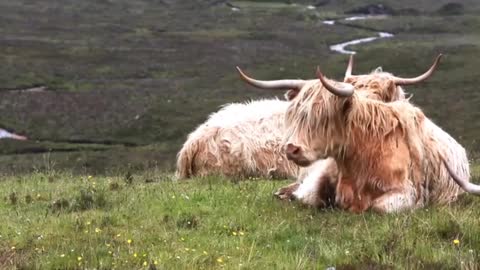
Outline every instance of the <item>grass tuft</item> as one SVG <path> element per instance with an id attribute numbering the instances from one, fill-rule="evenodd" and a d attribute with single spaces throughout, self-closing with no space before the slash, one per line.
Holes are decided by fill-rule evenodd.
<path id="1" fill-rule="evenodd" d="M 77 196 L 73 200 L 71 211 L 83 211 L 91 209 L 101 209 L 106 207 L 107 203 L 105 192 L 103 189 L 98 189 L 91 187 L 84 187 L 79 190 Z M 65 201 L 64 199 L 61 201 Z"/>

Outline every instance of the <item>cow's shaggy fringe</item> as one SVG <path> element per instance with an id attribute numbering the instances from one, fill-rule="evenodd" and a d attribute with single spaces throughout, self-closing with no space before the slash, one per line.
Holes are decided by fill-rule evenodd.
<path id="1" fill-rule="evenodd" d="M 367 75 L 358 75 L 349 77 L 344 81 L 351 84 L 355 87 L 356 91 L 367 91 L 370 98 L 380 100 L 386 102 L 390 102 L 405 99 L 406 94 L 404 90 L 401 86 L 397 86 L 392 79 L 394 76 L 390 73 L 384 72 L 377 68 L 374 71 Z"/>

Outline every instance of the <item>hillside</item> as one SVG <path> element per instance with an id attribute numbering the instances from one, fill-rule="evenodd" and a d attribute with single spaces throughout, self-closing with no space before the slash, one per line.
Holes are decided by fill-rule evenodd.
<path id="1" fill-rule="evenodd" d="M 65 168 L 84 173 L 114 173 L 120 171 L 137 171 L 149 168 L 171 170 L 175 156 L 187 134 L 223 104 L 263 97 L 280 96 L 284 93 L 254 90 L 240 81 L 234 67 L 239 65 L 255 77 L 265 79 L 290 78 L 313 78 L 315 67 L 319 65 L 332 78 L 341 78 L 348 56 L 328 50 L 330 45 L 373 35 L 378 31 L 393 33 L 395 37 L 350 47 L 357 51 L 355 73 L 366 73 L 379 66 L 399 76 L 414 76 L 424 71 L 439 52 L 447 54 L 437 73 L 426 83 L 406 89 L 414 94 L 413 101 L 424 109 L 427 114 L 471 150 L 474 158 L 480 149 L 477 139 L 480 132 L 480 93 L 476 88 L 476 80 L 480 74 L 480 31 L 480 2 L 471 0 L 453 6 L 444 0 L 400 1 L 382 1 L 389 15 L 385 19 L 341 21 L 356 12 L 365 12 L 366 5 L 378 2 L 349 0 L 335 1 L 177 1 L 170 0 L 63 1 L 0 0 L 1 17 L 0 40 L 0 127 L 27 136 L 29 141 L 0 140 L 0 172 L 20 172 L 56 168 Z M 46 91 L 32 92 L 19 90 L 45 86 Z M 343 22 L 327 26 L 323 21 L 334 19 Z"/>

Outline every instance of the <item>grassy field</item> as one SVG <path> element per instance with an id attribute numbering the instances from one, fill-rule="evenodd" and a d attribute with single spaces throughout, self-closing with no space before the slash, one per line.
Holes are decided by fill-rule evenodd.
<path id="1" fill-rule="evenodd" d="M 329 51 L 329 45 L 374 35 L 376 30 L 393 33 L 396 37 L 352 47 L 357 52 L 354 74 L 367 73 L 379 66 L 399 76 L 412 76 L 424 71 L 439 52 L 446 54 L 437 72 L 427 83 L 406 88 L 414 95 L 413 99 L 437 124 L 448 131 L 468 149 L 473 163 L 477 165 L 480 155 L 480 93 L 476 84 L 480 75 L 480 1 L 474 0 L 454 1 L 462 6 L 451 14 L 444 7 L 454 0 L 381 0 L 395 13 L 385 19 L 341 22 L 333 26 L 322 24 L 323 20 L 346 18 L 349 10 L 379 2 L 371 0 L 316 1 L 300 0 L 229 1 L 241 10 L 235 11 L 221 1 L 127 0 L 47 0 L 0 0 L 0 127 L 26 135 L 30 141 L 0 140 L 0 216 L 0 269 L 325 269 L 333 266 L 337 269 L 479 269 L 480 249 L 480 198 L 467 195 L 451 206 L 435 206 L 407 213 L 383 216 L 374 214 L 354 215 L 334 209 L 310 209 L 293 202 L 282 202 L 273 198 L 272 192 L 289 182 L 263 180 L 236 182 L 218 176 L 175 183 L 171 178 L 175 155 L 189 132 L 225 103 L 283 95 L 278 92 L 253 90 L 239 80 L 234 68 L 238 65 L 259 79 L 312 78 L 318 64 L 330 78 L 342 78 L 348 57 Z M 25 92 L 19 90 L 36 86 L 46 86 L 45 92 Z M 475 165 L 473 181 L 480 182 L 480 167 Z M 325 2 L 312 11 L 307 5 Z"/>
<path id="2" fill-rule="evenodd" d="M 81 176 L 51 171 L 47 173 L 37 173 L 21 176 L 5 177 L 0 190 L 0 214 L 4 220 L 0 223 L 0 269 L 323 269 L 333 266 L 337 269 L 477 269 L 480 249 L 480 198 L 467 195 L 451 206 L 431 207 L 410 212 L 383 216 L 372 213 L 356 215 L 334 209 L 319 210 L 304 207 L 294 202 L 277 201 L 271 193 L 289 181 L 250 180 L 236 183 L 218 176 L 175 183 L 169 174 L 153 171 L 139 175 L 127 175 L 116 177 Z M 475 181 L 480 180 L 480 171 L 478 167 L 474 169 Z"/>

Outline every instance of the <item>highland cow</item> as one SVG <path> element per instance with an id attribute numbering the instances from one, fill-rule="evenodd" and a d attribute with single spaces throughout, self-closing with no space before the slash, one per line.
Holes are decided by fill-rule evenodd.
<path id="1" fill-rule="evenodd" d="M 243 178 L 256 177 L 279 178 L 289 178 L 297 176 L 299 167 L 292 162 L 287 160 L 282 145 L 284 115 L 289 102 L 276 99 L 267 99 L 242 103 L 236 103 L 227 105 L 217 112 L 210 115 L 209 119 L 188 136 L 187 140 L 178 154 L 177 163 L 177 178 L 188 178 L 194 176 L 204 176 L 212 174 L 219 174 L 231 177 Z"/>
<path id="2" fill-rule="evenodd" d="M 422 111 L 405 100 L 400 100 L 389 103 L 373 99 L 370 91 L 355 91 L 358 87 L 347 78 L 344 83 L 328 81 L 319 70 L 318 75 L 321 84 L 314 84 L 302 89 L 286 111 L 286 156 L 301 166 L 307 166 L 319 159 L 330 157 L 335 159 L 340 173 L 335 194 L 336 206 L 355 212 L 362 212 L 369 209 L 384 213 L 400 211 L 420 207 L 429 202 L 446 203 L 454 201 L 460 192 L 459 188 L 450 178 L 449 173 L 442 164 L 442 157 L 453 153 L 461 158 L 456 169 L 463 174 L 468 174 L 468 163 L 464 149 L 449 136 L 425 117 Z M 404 79 L 391 76 L 392 85 L 416 83 L 418 79 Z"/>

